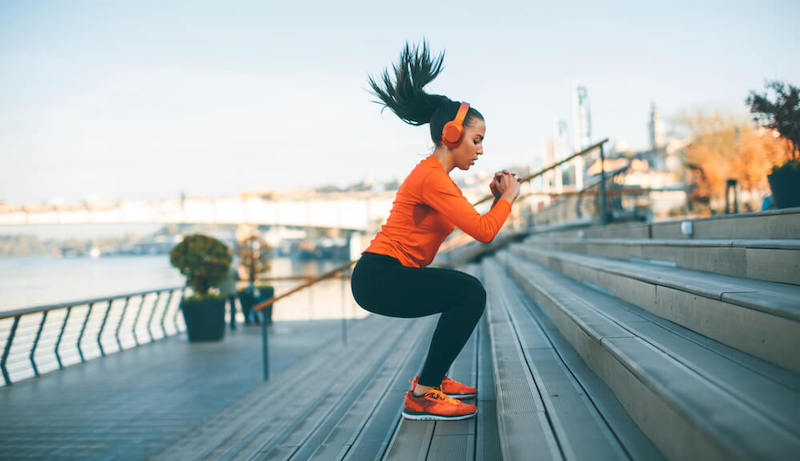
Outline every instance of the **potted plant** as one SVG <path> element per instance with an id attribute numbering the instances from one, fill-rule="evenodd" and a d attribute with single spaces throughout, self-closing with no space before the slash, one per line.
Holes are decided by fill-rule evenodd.
<path id="1" fill-rule="evenodd" d="M 762 94 L 751 92 L 746 101 L 756 122 L 769 129 L 775 130 L 786 143 L 791 156 L 786 161 L 773 167 L 772 172 L 768 177 L 769 182 L 776 208 L 800 207 L 800 89 L 789 84 L 777 81 L 773 81 L 766 84 L 767 91 Z M 774 93 L 774 100 L 770 96 L 770 92 Z"/>
<path id="2" fill-rule="evenodd" d="M 224 335 L 225 296 L 211 290 L 226 278 L 232 259 L 231 251 L 224 243 L 214 238 L 200 234 L 192 234 L 187 236 L 170 252 L 170 261 L 187 279 L 187 285 L 192 291 L 192 295 L 182 299 L 180 305 L 187 329 L 189 341 L 217 341 L 222 339 Z"/>
<path id="3" fill-rule="evenodd" d="M 270 246 L 255 232 L 238 242 L 240 262 L 240 270 L 244 272 L 249 283 L 246 289 L 239 292 L 240 300 L 246 324 L 250 324 L 251 320 L 260 323 L 259 317 L 251 310 L 255 305 L 272 297 L 274 293 L 273 287 L 265 284 L 256 284 L 258 275 L 269 270 Z M 272 306 L 268 306 L 264 312 L 268 323 L 272 323 Z"/>

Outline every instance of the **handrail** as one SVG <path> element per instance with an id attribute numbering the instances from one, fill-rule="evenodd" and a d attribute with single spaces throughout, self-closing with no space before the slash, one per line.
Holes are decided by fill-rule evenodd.
<path id="1" fill-rule="evenodd" d="M 125 348 L 119 334 L 129 348 L 180 333 L 185 329 L 178 321 L 179 303 L 173 301 L 175 292 L 182 296 L 186 287 L 179 286 L 55 304 L 24 308 L 0 313 L 0 322 L 6 325 L 10 324 L 0 359 L 0 370 L 5 385 L 10 385 L 15 381 L 65 367 L 73 363 L 82 363 L 97 357 L 106 356 L 115 347 L 120 351 Z M 168 315 L 172 325 L 166 325 Z"/>
<path id="2" fill-rule="evenodd" d="M 569 156 L 562 160 L 542 169 L 537 172 L 520 179 L 520 182 L 527 182 L 552 170 L 580 156 L 582 156 L 601 146 L 610 140 L 606 138 L 594 144 L 589 146 L 584 149 Z M 494 195 L 489 194 L 473 204 L 475 206 L 494 198 Z"/>
<path id="3" fill-rule="evenodd" d="M 358 260 L 354 260 L 337 267 L 294 288 L 283 294 L 273 297 L 258 304 L 251 309 L 254 311 L 259 311 L 264 309 L 278 301 L 315 284 L 323 280 L 333 277 L 340 272 L 345 270 L 357 263 Z"/>
<path id="4" fill-rule="evenodd" d="M 610 189 L 606 191 L 606 195 L 639 194 L 647 194 L 653 192 L 684 191 L 688 188 L 684 186 L 675 186 L 673 187 L 643 188 L 644 187 L 623 187 Z M 558 197 L 562 196 L 599 195 L 600 191 L 589 190 L 598 186 L 594 184 L 580 190 L 557 192 L 530 192 L 520 196 L 519 198 L 524 198 L 532 196 L 543 196 Z"/>
<path id="5" fill-rule="evenodd" d="M 182 286 L 169 287 L 116 295 L 109 297 L 101 297 L 47 305 L 35 306 L 0 312 L 0 320 L 16 316 L 36 313 L 59 309 L 72 306 L 97 303 L 111 300 L 141 296 L 149 294 L 177 290 L 185 287 Z"/>
<path id="6" fill-rule="evenodd" d="M 316 276 L 309 276 L 300 275 L 296 276 L 285 276 L 263 277 L 257 277 L 255 281 L 256 283 L 263 282 L 274 282 L 297 281 L 308 281 L 312 280 L 316 278 Z M 245 281 L 246 282 L 239 282 L 240 286 L 246 283 L 250 283 Z M 346 277 L 346 274 L 342 274 L 342 277 Z"/>

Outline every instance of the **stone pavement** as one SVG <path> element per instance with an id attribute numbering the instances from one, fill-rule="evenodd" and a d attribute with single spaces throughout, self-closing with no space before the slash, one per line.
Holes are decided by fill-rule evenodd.
<path id="1" fill-rule="evenodd" d="M 0 389 L 0 459 L 144 459 L 170 445 L 216 412 L 262 384 L 261 330 L 259 326 L 240 327 L 236 331 L 227 331 L 224 341 L 217 343 L 189 343 L 184 334 L 70 367 Z M 270 330 L 270 357 L 271 379 L 279 379 L 280 372 L 316 349 L 341 340 L 341 320 L 316 320 L 312 321 L 276 322 Z"/>

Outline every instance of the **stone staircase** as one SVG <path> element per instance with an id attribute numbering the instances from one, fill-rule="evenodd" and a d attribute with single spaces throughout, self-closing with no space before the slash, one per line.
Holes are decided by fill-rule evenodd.
<path id="1" fill-rule="evenodd" d="M 655 458 L 658 452 L 669 459 L 795 459 L 800 450 L 800 294 L 796 272 L 800 258 L 800 210 L 657 224 L 634 224 L 536 233 L 483 261 L 482 268 L 488 292 L 495 294 L 490 303 L 491 323 L 508 321 L 523 359 L 508 369 L 529 368 L 530 407 L 544 413 L 539 426 L 519 435 L 499 421 L 504 456 L 515 458 L 547 445 L 550 453 L 541 458 Z M 570 395 L 550 389 L 544 368 L 552 348 L 560 358 L 559 368 L 566 368 L 579 383 L 571 387 L 585 405 L 572 404 L 585 415 L 571 420 L 578 410 L 558 410 L 558 403 Z M 505 378 L 517 383 L 517 371 L 497 372 L 498 389 Z M 514 418 L 510 426 L 535 420 L 532 416 Z M 545 441 L 535 442 L 529 434 L 545 434 Z M 509 337 L 509 331 L 493 336 L 501 337 Z"/>
<path id="2" fill-rule="evenodd" d="M 421 366 L 436 319 L 391 319 L 372 315 L 353 328 L 348 345 L 330 346 L 274 378 L 193 430 L 155 459 L 486 460 L 617 459 L 796 460 L 800 445 L 800 209 L 684 221 L 556 228 L 530 234 L 523 240 L 513 237 L 505 248 L 467 250 L 482 260 L 459 267 L 483 280 L 488 296 L 486 314 L 449 372 L 452 377 L 479 387 L 477 418 L 444 423 L 401 420 L 402 394 Z"/>

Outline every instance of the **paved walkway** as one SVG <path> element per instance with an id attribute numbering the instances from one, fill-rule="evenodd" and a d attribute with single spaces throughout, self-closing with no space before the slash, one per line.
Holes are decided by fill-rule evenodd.
<path id="1" fill-rule="evenodd" d="M 70 367 L 0 389 L 0 459 L 143 459 L 165 448 L 216 412 L 260 385 L 262 381 L 261 331 L 259 326 L 239 327 L 236 331 L 228 331 L 224 341 L 217 343 L 187 343 L 185 334 Z M 311 351 L 341 339 L 341 320 L 318 320 L 299 322 L 277 322 L 270 330 L 270 362 L 272 379 L 277 379 L 280 372 Z"/>

